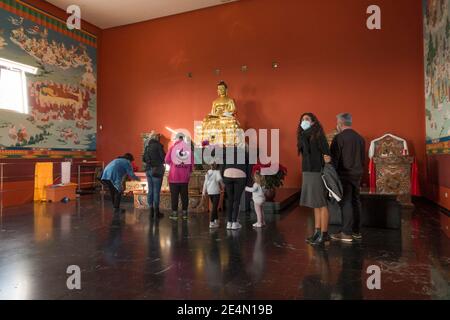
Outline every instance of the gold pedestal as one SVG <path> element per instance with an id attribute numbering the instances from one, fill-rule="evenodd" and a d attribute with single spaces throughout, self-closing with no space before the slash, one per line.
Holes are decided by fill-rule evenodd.
<path id="1" fill-rule="evenodd" d="M 241 128 L 239 122 L 235 118 L 231 117 L 219 117 L 217 118 L 205 119 L 202 124 L 195 128 L 196 132 L 195 133 L 196 139 L 194 142 L 197 146 L 201 146 L 204 141 L 208 141 L 209 144 L 228 145 L 233 145 L 240 141 L 239 136 Z"/>

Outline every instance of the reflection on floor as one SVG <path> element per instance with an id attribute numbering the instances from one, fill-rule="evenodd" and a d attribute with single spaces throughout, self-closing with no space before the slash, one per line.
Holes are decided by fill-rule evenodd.
<path id="1" fill-rule="evenodd" d="M 46 204 L 32 204 L 4 211 L 1 223 L 0 242 L 0 299 L 450 299 L 450 241 L 439 229 L 437 208 L 425 203 L 418 203 L 415 211 L 404 218 L 402 231 L 370 229 L 363 230 L 363 240 L 360 244 L 346 245 L 332 243 L 324 249 L 316 249 L 305 244 L 304 238 L 312 232 L 313 224 L 310 210 L 296 207 L 284 215 L 267 215 L 268 226 L 262 230 L 251 229 L 254 215 L 240 217 L 244 227 L 241 231 L 226 231 L 223 226 L 217 231 L 209 231 L 207 215 L 192 215 L 188 221 L 173 222 L 166 217 L 158 221 L 150 220 L 147 212 L 127 207 L 126 213 L 113 219 L 110 203 L 99 196 L 83 196 L 79 202 Z M 68 291 L 66 284 L 68 276 L 66 270 L 69 265 L 78 265 L 81 269 L 81 290 Z M 381 267 L 381 290 L 368 290 L 367 285 L 367 269 L 371 264 Z"/>

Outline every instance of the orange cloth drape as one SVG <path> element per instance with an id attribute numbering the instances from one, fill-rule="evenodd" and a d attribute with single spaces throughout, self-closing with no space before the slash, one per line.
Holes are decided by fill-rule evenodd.
<path id="1" fill-rule="evenodd" d="M 35 168 L 35 180 L 34 197 L 34 201 L 46 201 L 46 197 L 45 186 L 53 184 L 53 163 L 49 162 L 39 162 L 41 163 L 36 163 Z"/>

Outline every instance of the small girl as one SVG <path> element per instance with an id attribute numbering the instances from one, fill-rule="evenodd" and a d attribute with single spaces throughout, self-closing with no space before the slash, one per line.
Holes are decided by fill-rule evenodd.
<path id="1" fill-rule="evenodd" d="M 212 203 L 212 207 L 210 219 L 210 228 L 215 228 L 219 227 L 218 213 L 218 209 L 220 198 L 221 188 L 223 188 L 222 176 L 219 169 L 217 164 L 213 163 L 210 170 L 206 173 L 203 188 L 203 197 L 206 197 L 207 193 Z"/>
<path id="2" fill-rule="evenodd" d="M 246 187 L 246 192 L 252 192 L 252 197 L 254 204 L 255 210 L 257 217 L 257 222 L 252 227 L 259 228 L 265 226 L 265 222 L 263 209 L 263 205 L 265 201 L 265 196 L 262 187 L 263 182 L 263 178 L 259 172 L 255 172 L 253 177 L 254 181 L 253 187 Z"/>

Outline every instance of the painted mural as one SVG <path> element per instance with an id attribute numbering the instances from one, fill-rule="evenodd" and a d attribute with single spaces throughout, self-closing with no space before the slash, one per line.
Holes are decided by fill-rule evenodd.
<path id="1" fill-rule="evenodd" d="M 96 149 L 97 86 L 96 81 L 97 65 L 95 37 L 79 30 L 69 31 L 63 22 L 20 1 L 0 0 L 0 57 L 35 67 L 39 70 L 37 75 L 27 74 L 27 80 L 29 112 L 26 114 L 0 109 L 0 147 L 4 150 L 56 150 L 67 151 L 71 150 L 92 151 Z"/>
<path id="2" fill-rule="evenodd" d="M 427 151 L 430 153 L 450 153 L 450 47 L 450 0 L 423 0 L 424 26 L 425 80 L 426 116 L 426 129 Z"/>

